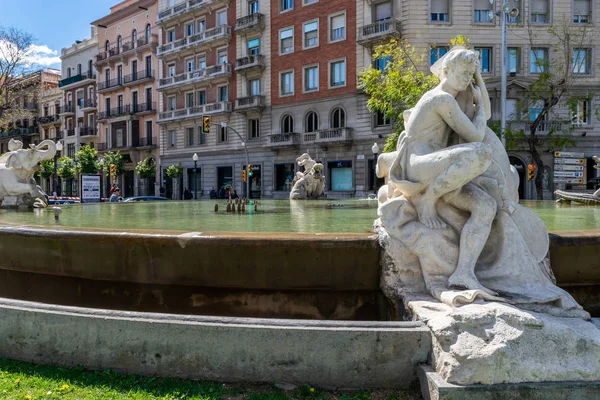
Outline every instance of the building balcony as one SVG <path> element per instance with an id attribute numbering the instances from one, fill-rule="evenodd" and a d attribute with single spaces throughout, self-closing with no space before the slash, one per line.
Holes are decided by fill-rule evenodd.
<path id="1" fill-rule="evenodd" d="M 158 143 L 156 137 L 142 137 L 138 138 L 133 138 L 133 146 L 137 148 L 150 148 L 157 147 Z"/>
<path id="2" fill-rule="evenodd" d="M 277 134 L 268 135 L 269 139 L 267 146 L 271 148 L 275 148 L 290 147 L 299 145 L 300 140 L 300 134 L 296 133 L 281 133 Z"/>
<path id="3" fill-rule="evenodd" d="M 262 31 L 265 27 L 265 18 L 263 14 L 258 13 L 254 13 L 237 19 L 235 26 L 235 32 L 239 34 L 240 33 L 250 34 L 256 31 Z"/>
<path id="4" fill-rule="evenodd" d="M 58 123 L 62 123 L 59 115 L 49 115 L 47 116 L 43 116 L 38 119 L 38 123 L 41 125 L 50 125 Z"/>
<path id="5" fill-rule="evenodd" d="M 202 82 L 213 82 L 221 78 L 229 79 L 232 74 L 232 68 L 231 64 L 218 64 L 209 67 L 171 77 L 163 78 L 159 80 L 158 90 L 166 90 L 170 88 L 177 87 L 178 90 L 183 90 L 183 86 L 192 85 Z"/>
<path id="6" fill-rule="evenodd" d="M 214 103 L 173 110 L 159 113 L 158 123 L 166 123 L 185 120 L 192 118 L 200 118 L 205 115 L 209 116 L 226 113 L 230 113 L 232 108 L 230 102 L 218 102 Z"/>
<path id="7" fill-rule="evenodd" d="M 70 116 L 74 115 L 75 109 L 73 105 L 72 104 L 68 104 L 63 106 L 59 113 L 60 116 Z"/>
<path id="8" fill-rule="evenodd" d="M 95 84 L 96 79 L 96 75 L 94 71 L 87 71 L 86 73 L 80 74 L 63 79 L 59 81 L 59 87 L 63 90 L 67 90 L 87 84 Z"/>
<path id="9" fill-rule="evenodd" d="M 38 104 L 35 102 L 27 102 L 23 104 L 23 109 L 30 111 L 36 111 L 38 108 Z"/>
<path id="10" fill-rule="evenodd" d="M 145 35 L 137 39 L 136 46 L 135 48 L 136 52 L 141 53 L 149 49 L 155 49 L 158 45 L 158 35 L 156 34 L 152 34 L 148 37 Z"/>
<path id="11" fill-rule="evenodd" d="M 370 47 L 374 44 L 395 38 L 400 37 L 401 31 L 401 26 L 399 21 L 391 19 L 387 20 L 381 21 L 358 28 L 357 37 L 357 41 L 361 46 Z"/>
<path id="12" fill-rule="evenodd" d="M 104 93 L 113 90 L 122 86 L 123 86 L 123 78 L 122 77 L 118 78 L 112 79 L 108 81 L 100 82 L 97 85 L 97 92 L 100 93 Z"/>
<path id="13" fill-rule="evenodd" d="M 231 39 L 231 27 L 226 25 L 221 25 L 204 31 L 191 36 L 182 38 L 158 47 L 157 51 L 157 55 L 163 58 L 188 49 L 192 52 L 196 53 L 211 47 L 226 43 Z"/>
<path id="14" fill-rule="evenodd" d="M 98 67 L 107 63 L 111 62 L 115 62 L 117 60 L 121 59 L 122 48 L 117 47 L 113 47 L 106 51 L 100 51 L 96 56 L 96 66 Z"/>
<path id="15" fill-rule="evenodd" d="M 258 111 L 262 110 L 265 106 L 265 96 L 255 95 L 236 99 L 235 104 L 235 111 L 241 111 L 245 112 L 254 111 Z"/>
<path id="16" fill-rule="evenodd" d="M 547 133 L 551 131 L 560 132 L 564 129 L 570 129 L 570 122 L 560 121 L 542 121 L 537 128 L 537 132 L 543 133 Z M 532 121 L 507 121 L 507 127 L 515 131 L 523 130 L 528 135 L 532 125 Z M 488 121 L 488 125 L 492 124 L 496 124 L 500 127 L 500 121 L 496 120 Z"/>
<path id="17" fill-rule="evenodd" d="M 97 138 L 98 134 L 98 130 L 92 127 L 80 127 L 79 130 L 79 136 L 83 139 L 92 139 Z"/>
<path id="18" fill-rule="evenodd" d="M 78 104 L 79 109 L 84 112 L 89 112 L 94 111 L 97 109 L 97 105 L 95 100 L 93 99 L 82 99 Z"/>
<path id="19" fill-rule="evenodd" d="M 236 64 L 235 71 L 241 73 L 248 73 L 252 71 L 262 71 L 266 66 L 266 56 L 258 54 L 256 55 L 252 55 L 240 58 L 236 60 Z"/>
<path id="20" fill-rule="evenodd" d="M 352 133 L 353 129 L 344 127 L 345 128 L 334 128 L 319 130 L 315 132 L 303 134 L 303 143 L 306 144 L 316 143 L 317 144 L 322 143 L 331 144 L 347 142 L 352 140 Z"/>
<path id="21" fill-rule="evenodd" d="M 142 84 L 144 83 L 153 81 L 155 77 L 154 70 L 144 70 L 136 72 L 123 76 L 123 86 L 130 86 L 138 84 Z"/>
<path id="22" fill-rule="evenodd" d="M 107 143 L 97 143 L 96 146 L 97 151 L 100 152 L 104 152 L 108 150 L 108 146 Z"/>
<path id="23" fill-rule="evenodd" d="M 206 11 L 214 9 L 220 5 L 225 5 L 229 3 L 229 0 L 189 0 L 168 8 L 158 12 L 157 19 L 157 24 L 162 25 L 169 23 L 174 23 L 180 20 L 182 16 L 186 15 L 189 12 L 194 12 L 194 14 L 200 14 Z"/>
<path id="24" fill-rule="evenodd" d="M 124 105 L 120 107 L 116 107 L 109 110 L 106 110 L 97 114 L 97 119 L 98 121 L 112 118 L 116 118 L 130 115 L 132 114 L 130 105 Z"/>
<path id="25" fill-rule="evenodd" d="M 73 128 L 69 128 L 71 129 L 65 129 L 65 135 L 66 137 L 70 137 L 75 136 L 75 129 Z"/>
<path id="26" fill-rule="evenodd" d="M 138 116 L 143 115 L 156 113 L 157 110 L 155 102 L 143 102 L 145 103 L 133 104 L 131 106 L 131 113 Z"/>
<path id="27" fill-rule="evenodd" d="M 27 127 L 15 127 L 9 128 L 1 132 L 0 133 L 0 139 L 4 139 L 16 137 L 21 136 L 31 136 L 39 133 L 38 130 L 38 125 Z"/>

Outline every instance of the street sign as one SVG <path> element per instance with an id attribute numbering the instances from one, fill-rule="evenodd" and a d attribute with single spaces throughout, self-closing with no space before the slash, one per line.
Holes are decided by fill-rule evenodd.
<path id="1" fill-rule="evenodd" d="M 581 178 L 577 179 L 559 178 L 555 178 L 554 181 L 554 183 L 564 183 L 577 184 L 581 184 L 583 183 L 583 179 Z"/>
<path id="2" fill-rule="evenodd" d="M 585 170 L 583 165 L 576 165 L 562 164 L 558 164 L 554 166 L 554 170 L 557 171 L 581 171 Z"/>
<path id="3" fill-rule="evenodd" d="M 357 156 L 357 160 L 363 160 L 365 159 L 365 155 L 363 154 L 358 154 Z"/>
<path id="4" fill-rule="evenodd" d="M 554 171 L 554 177 L 565 177 L 572 178 L 570 177 L 577 178 L 583 178 L 583 172 L 560 171 L 559 171 Z"/>
<path id="5" fill-rule="evenodd" d="M 583 165 L 585 164 L 585 160 L 583 159 L 577 159 L 561 158 L 558 158 L 554 159 L 554 164 L 576 164 Z"/>
<path id="6" fill-rule="evenodd" d="M 81 186 L 80 186 L 82 190 L 81 195 L 81 203 L 90 202 L 99 202 L 101 197 L 100 188 L 100 183 L 101 179 L 100 175 L 81 175 L 80 178 L 81 182 Z"/>
<path id="7" fill-rule="evenodd" d="M 572 158 L 584 158 L 585 156 L 585 154 L 584 153 L 576 152 L 555 152 L 554 155 L 555 157 Z"/>

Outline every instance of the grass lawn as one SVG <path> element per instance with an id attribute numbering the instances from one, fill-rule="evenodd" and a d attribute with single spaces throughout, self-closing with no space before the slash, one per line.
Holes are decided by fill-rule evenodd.
<path id="1" fill-rule="evenodd" d="M 335 399 L 342 400 L 422 400 L 418 389 L 403 391 L 389 391 L 332 392 L 304 386 L 288 391 L 283 391 L 272 385 L 238 385 L 213 382 L 193 381 L 165 378 L 157 378 L 123 374 L 110 371 L 88 371 L 82 368 L 63 368 L 33 364 L 0 358 L 0 399 L 17 399 L 21 400 L 56 399 L 85 400 L 158 399 L 169 400 L 173 399 L 234 400 L 248 399 L 253 400 L 308 399 L 323 400 Z"/>

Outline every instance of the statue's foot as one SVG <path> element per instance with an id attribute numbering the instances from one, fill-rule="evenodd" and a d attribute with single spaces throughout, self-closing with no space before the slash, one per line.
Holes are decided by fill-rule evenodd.
<path id="1" fill-rule="evenodd" d="M 465 273 L 459 273 L 458 270 L 449 277 L 448 282 L 448 287 L 451 288 L 473 290 L 480 290 L 492 296 L 498 296 L 498 294 L 482 285 L 478 280 L 473 274 Z"/>
<path id="2" fill-rule="evenodd" d="M 435 201 L 428 201 L 424 198 L 420 198 L 415 202 L 419 218 L 419 221 L 429 228 L 434 229 L 441 229 L 446 227 L 445 223 L 439 216 L 435 208 Z"/>

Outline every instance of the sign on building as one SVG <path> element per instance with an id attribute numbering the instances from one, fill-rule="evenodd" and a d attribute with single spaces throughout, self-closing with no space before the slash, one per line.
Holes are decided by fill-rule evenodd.
<path id="1" fill-rule="evenodd" d="M 587 182 L 586 163 L 585 154 L 581 152 L 554 152 L 554 184 L 563 183 L 585 185 Z"/>
<path id="2" fill-rule="evenodd" d="M 101 179 L 100 175 L 81 175 L 81 189 L 82 187 L 81 196 L 81 203 L 90 202 L 100 202 L 101 194 L 100 189 L 100 185 Z"/>

